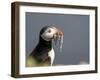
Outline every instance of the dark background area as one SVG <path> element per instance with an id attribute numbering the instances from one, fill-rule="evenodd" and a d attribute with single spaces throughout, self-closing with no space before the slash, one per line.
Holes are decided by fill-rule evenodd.
<path id="1" fill-rule="evenodd" d="M 85 15 L 63 14 L 58 14 L 42 13 L 38 13 L 26 12 L 26 41 L 26 54 L 29 55 L 33 49 L 34 49 L 38 42 L 39 36 L 39 32 L 43 26 L 44 27 L 46 25 L 50 25 L 59 26 L 59 27 L 64 33 L 64 41 L 63 45 L 62 52 L 60 52 L 59 48 L 55 46 L 54 47 L 55 53 L 55 57 L 54 64 L 57 65 L 74 65 L 82 63 L 88 64 L 89 62 L 89 15 Z"/>

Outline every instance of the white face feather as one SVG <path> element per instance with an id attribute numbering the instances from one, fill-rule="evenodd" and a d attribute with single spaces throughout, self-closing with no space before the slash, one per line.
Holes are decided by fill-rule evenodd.
<path id="1" fill-rule="evenodd" d="M 53 37 L 55 33 L 55 30 L 51 28 L 48 28 L 41 36 L 44 40 L 48 41 L 52 40 Z"/>

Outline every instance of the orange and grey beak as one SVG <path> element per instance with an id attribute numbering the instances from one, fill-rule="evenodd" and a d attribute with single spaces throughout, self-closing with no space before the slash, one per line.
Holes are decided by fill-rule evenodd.
<path id="1" fill-rule="evenodd" d="M 55 30 L 54 39 L 55 45 L 56 45 L 58 41 L 60 45 L 60 51 L 62 49 L 63 39 L 64 33 L 59 29 L 55 27 L 51 27 Z"/>
<path id="2" fill-rule="evenodd" d="M 61 39 L 59 38 L 63 37 L 63 32 L 59 29 L 55 27 L 52 28 L 55 30 L 54 38 L 56 38 Z"/>

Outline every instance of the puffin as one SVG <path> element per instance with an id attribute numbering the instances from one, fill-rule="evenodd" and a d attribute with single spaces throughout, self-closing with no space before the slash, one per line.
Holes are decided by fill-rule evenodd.
<path id="1" fill-rule="evenodd" d="M 26 67 L 30 67 L 41 66 L 53 66 L 54 59 L 55 57 L 55 53 L 53 47 L 53 42 L 56 46 L 57 43 L 59 43 L 60 47 L 59 46 L 60 50 L 62 49 L 63 39 L 63 32 L 59 29 L 57 28 L 59 27 L 51 26 L 44 26 L 40 31 L 39 36 L 39 40 L 37 45 L 36 46 L 29 55 L 26 60 Z"/>

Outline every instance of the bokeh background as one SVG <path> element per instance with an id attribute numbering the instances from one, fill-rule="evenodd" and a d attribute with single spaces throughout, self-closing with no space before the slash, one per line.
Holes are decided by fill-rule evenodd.
<path id="1" fill-rule="evenodd" d="M 40 13 L 26 12 L 25 17 L 26 15 L 26 56 L 30 54 L 33 49 L 34 49 L 38 42 L 39 36 L 39 32 L 43 26 L 44 27 L 45 25 L 49 25 L 58 26 L 64 33 L 64 41 L 63 45 L 62 52 L 60 52 L 59 47 L 60 46 L 53 46 L 55 51 L 55 57 L 54 64 L 57 65 L 74 65 L 85 64 L 89 64 L 89 15 L 81 15 L 77 14 L 79 15 L 73 14 L 58 14 L 44 13 Z"/>

